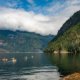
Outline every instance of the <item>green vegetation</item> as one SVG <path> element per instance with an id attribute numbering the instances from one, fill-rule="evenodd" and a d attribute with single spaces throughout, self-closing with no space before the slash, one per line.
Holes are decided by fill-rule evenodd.
<path id="1" fill-rule="evenodd" d="M 62 26 L 62 27 L 59 31 L 57 36 L 49 43 L 47 49 L 46 47 L 46 52 L 52 52 L 56 51 L 60 53 L 61 51 L 68 52 L 79 53 L 80 51 L 80 11 L 76 13 Z M 75 24 L 72 22 L 76 21 L 76 23 Z M 69 24 L 72 23 L 74 24 Z"/>
<path id="2" fill-rule="evenodd" d="M 4 30 L 0 30 L 0 52 L 41 52 L 39 51 L 43 50 L 44 47 L 46 47 L 47 43 L 51 40 L 53 36 L 49 35 L 50 36 L 42 36 L 38 34 L 29 32 L 21 31 L 16 31 Z"/>

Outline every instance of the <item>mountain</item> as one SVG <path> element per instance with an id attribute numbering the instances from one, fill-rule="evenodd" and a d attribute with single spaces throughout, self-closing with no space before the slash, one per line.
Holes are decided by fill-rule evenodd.
<path id="1" fill-rule="evenodd" d="M 44 36 L 34 33 L 30 32 L 22 31 L 18 31 L 4 30 L 0 30 L 0 52 L 35 52 L 43 50 L 47 45 L 47 43 L 54 37 L 52 35 Z"/>
<path id="2" fill-rule="evenodd" d="M 76 52 L 74 53 L 80 52 L 80 11 L 77 12 L 72 15 L 74 16 L 69 17 L 71 18 L 66 21 L 58 32 L 58 33 L 53 40 L 49 42 L 48 46 L 45 51 L 49 52 L 47 51 L 52 52 L 61 52 L 59 51 L 66 52 Z"/>

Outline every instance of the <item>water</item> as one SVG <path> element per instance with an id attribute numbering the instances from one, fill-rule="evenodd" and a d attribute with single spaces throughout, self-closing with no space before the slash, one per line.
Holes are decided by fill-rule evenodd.
<path id="1" fill-rule="evenodd" d="M 75 72 L 79 72 L 80 70 L 80 54 L 76 55 L 61 54 L 61 55 L 56 54 L 52 55 L 51 53 L 51 55 L 47 55 L 44 53 L 5 53 L 1 54 L 0 52 L 0 80 L 60 80 L 61 76 L 64 76 Z"/>
<path id="2" fill-rule="evenodd" d="M 76 72 L 80 72 L 80 54 L 78 52 L 76 55 L 70 54 L 60 54 L 62 55 L 58 54 L 50 55 L 50 59 L 53 65 L 58 67 L 58 72 L 59 72 L 61 76 L 65 76 Z"/>
<path id="3" fill-rule="evenodd" d="M 2 53 L 4 54 L 0 54 L 0 80 L 59 80 L 60 78 L 60 73 L 58 71 L 58 67 L 53 65 L 52 64 L 48 57 L 43 53 Z"/>

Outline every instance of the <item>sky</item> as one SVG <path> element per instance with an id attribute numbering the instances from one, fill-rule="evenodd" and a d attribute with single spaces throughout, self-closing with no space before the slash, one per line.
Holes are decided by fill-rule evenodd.
<path id="1" fill-rule="evenodd" d="M 58 31 L 62 26 L 64 22 L 70 18 L 74 13 L 80 10 L 80 0 L 0 0 L 0 29 L 7 29 L 15 31 L 15 30 L 19 30 L 24 31 L 33 32 L 43 35 L 56 35 Z"/>

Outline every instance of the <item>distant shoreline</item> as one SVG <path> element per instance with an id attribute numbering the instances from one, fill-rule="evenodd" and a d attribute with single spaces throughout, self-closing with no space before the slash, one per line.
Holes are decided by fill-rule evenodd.
<path id="1" fill-rule="evenodd" d="M 44 53 L 42 52 L 0 52 L 1 53 Z"/>
<path id="2" fill-rule="evenodd" d="M 60 51 L 60 54 L 66 54 L 71 52 L 65 51 Z M 59 53 L 59 51 L 55 51 L 52 53 L 57 54 Z"/>

